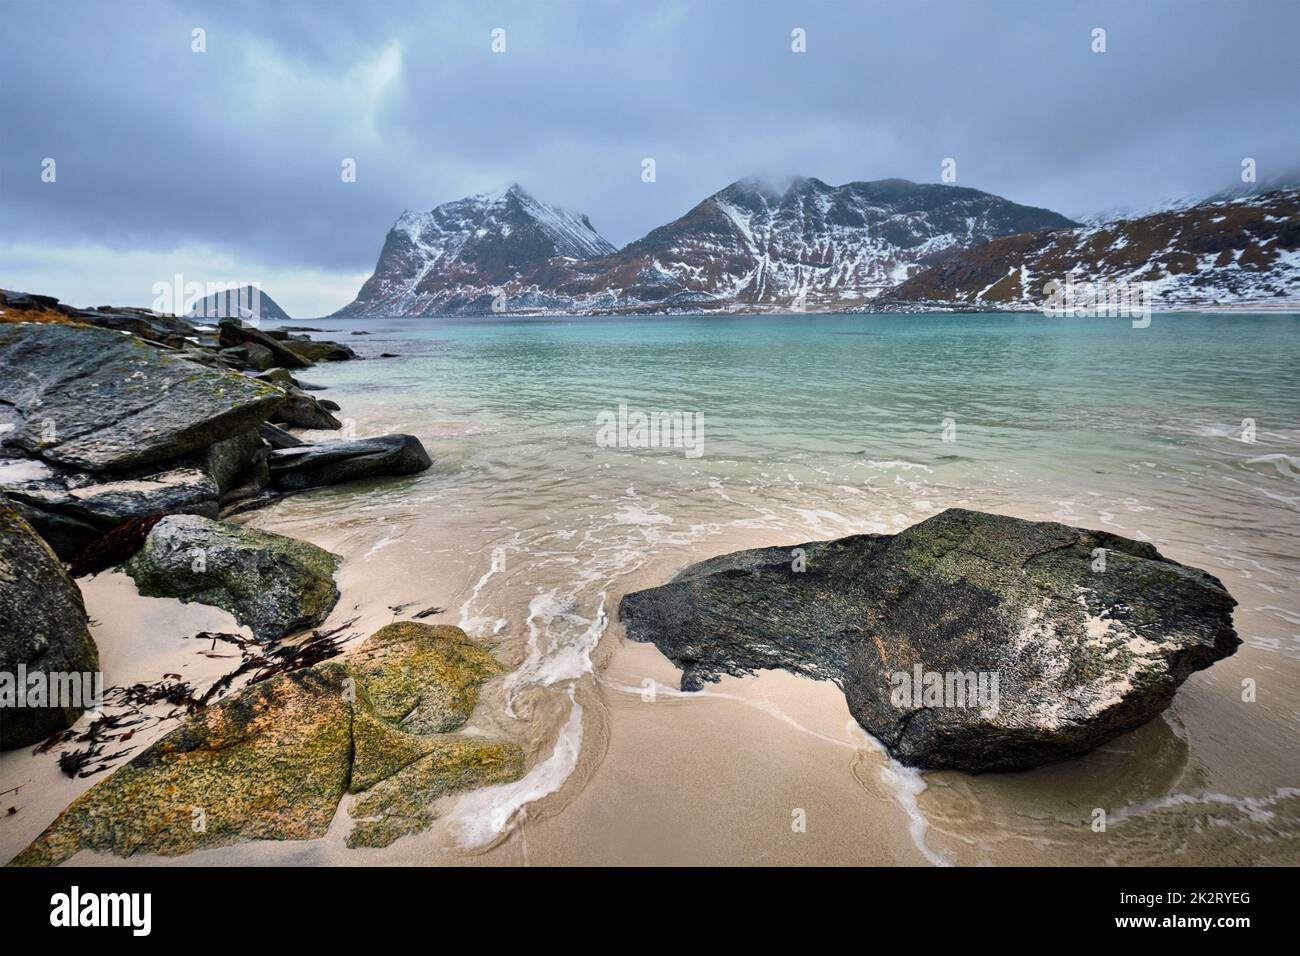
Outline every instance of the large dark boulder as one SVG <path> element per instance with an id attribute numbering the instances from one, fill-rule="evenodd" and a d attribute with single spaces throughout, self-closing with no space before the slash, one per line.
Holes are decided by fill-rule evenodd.
<path id="1" fill-rule="evenodd" d="M 121 567 L 134 579 L 141 594 L 217 606 L 229 610 L 240 623 L 249 626 L 261 641 L 275 640 L 323 623 L 340 596 L 333 577 L 339 558 L 308 542 L 194 515 L 172 515 L 164 518 L 153 527 L 143 547 Z"/>
<path id="2" fill-rule="evenodd" d="M 417 473 L 430 467 L 432 462 L 419 440 L 412 435 L 394 434 L 362 439 L 320 443 L 273 449 L 269 454 L 270 486 L 277 491 L 291 491 L 381 476 L 399 476 Z"/>
<path id="3" fill-rule="evenodd" d="M 31 745 L 72 724 L 92 701 L 86 699 L 85 688 L 94 686 L 94 675 L 99 670 L 98 652 L 91 637 L 81 593 L 50 548 L 0 495 L 0 751 Z M 31 698 L 32 680 L 44 683 L 47 694 L 57 689 L 57 696 Z M 19 693 L 25 695 L 23 701 L 55 706 L 17 706 Z M 27 687 L 17 684 L 20 666 L 26 676 Z"/>
<path id="4" fill-rule="evenodd" d="M 868 535 L 725 555 L 687 568 L 664 586 L 626 595 L 619 609 L 630 639 L 653 642 L 682 669 L 682 689 L 695 690 L 720 676 L 779 668 L 841 685 L 853 716 L 899 760 L 912 766 L 980 771 L 1021 770 L 1084 753 L 1160 714 L 1189 675 L 1233 653 L 1240 643 L 1231 623 L 1235 602 L 1215 577 L 1164 558 L 1153 546 L 1116 535 L 953 508 L 895 535 Z"/>
<path id="5" fill-rule="evenodd" d="M 13 426 L 3 441 L 53 462 L 90 471 L 122 470 L 173 459 L 254 428 L 285 401 L 282 391 L 231 372 L 205 368 L 167 353 L 126 334 L 85 326 L 21 323 L 0 326 L 0 416 Z"/>

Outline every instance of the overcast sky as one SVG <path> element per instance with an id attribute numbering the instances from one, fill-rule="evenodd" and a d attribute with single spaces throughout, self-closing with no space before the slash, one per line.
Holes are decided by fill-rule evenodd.
<path id="1" fill-rule="evenodd" d="M 1194 0 L 1123 2 L 848 0 L 806 2 L 481 2 L 103 2 L 0 0 L 6 42 L 0 60 L 0 287 L 52 294 L 75 304 L 150 305 L 158 281 L 256 281 L 295 317 L 319 316 L 348 303 L 373 267 L 386 232 L 399 214 L 519 182 L 538 198 L 585 213 L 608 240 L 623 246 L 741 176 L 805 174 L 833 183 L 891 177 L 938 182 L 943 158 L 957 160 L 957 182 L 1078 218 L 1105 210 L 1150 207 L 1167 198 L 1205 195 L 1239 183 L 1242 158 L 1255 158 L 1261 180 L 1296 169 L 1300 158 L 1300 2 L 1296 0 Z M 645 157 L 656 159 L 657 182 L 641 182 Z M 342 182 L 341 162 L 356 159 L 357 182 Z M 206 53 L 191 52 L 193 29 L 206 30 Z M 806 53 L 791 52 L 794 28 L 806 30 Z M 42 160 L 56 160 L 56 182 L 42 182 Z M 1105 28 L 1106 53 L 1093 53 L 1092 31 Z M 494 28 L 505 29 L 505 53 L 491 51 Z"/>

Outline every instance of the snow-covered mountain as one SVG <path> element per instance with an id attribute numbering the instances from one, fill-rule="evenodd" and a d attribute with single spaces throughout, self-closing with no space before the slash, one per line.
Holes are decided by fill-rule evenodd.
<path id="1" fill-rule="evenodd" d="M 740 180 L 704 200 L 685 215 L 624 248 L 614 256 L 575 264 L 573 272 L 587 280 L 585 293 L 613 295 L 622 306 L 668 302 L 724 305 L 790 305 L 802 301 L 807 307 L 835 307 L 867 301 L 945 257 L 998 236 L 1075 224 L 1050 210 L 1022 206 L 978 190 L 892 179 L 832 186 L 813 178 L 796 177 L 779 186 L 752 179 Z"/>
<path id="2" fill-rule="evenodd" d="M 890 296 L 891 301 L 983 307 L 995 306 L 1040 307 L 1044 300 L 1043 288 L 1049 281 L 1085 283 L 1146 283 L 1157 306 L 1179 307 L 1300 301 L 1300 187 L 1263 194 L 1221 199 L 1130 219 L 998 239 L 968 251 L 907 281 Z"/>
<path id="3" fill-rule="evenodd" d="M 489 311 L 498 288 L 509 287 L 555 260 L 560 269 L 565 261 L 608 255 L 616 249 L 596 232 L 587 218 L 538 201 L 516 184 L 501 193 L 479 195 L 441 205 L 426 213 L 404 211 L 388 234 L 373 275 L 362 287 L 355 301 L 338 312 L 339 316 L 373 315 L 410 316 Z"/>
<path id="4" fill-rule="evenodd" d="M 698 204 L 685 215 L 617 251 L 594 231 L 586 217 L 567 213 L 533 199 L 516 185 L 500 196 L 481 196 L 449 203 L 424 214 L 405 213 L 389 233 L 374 274 L 341 315 L 427 315 L 490 311 L 494 300 L 507 311 L 656 311 L 803 305 L 810 308 L 837 308 L 865 302 L 948 256 L 996 237 L 1075 224 L 1050 210 L 1026 207 L 978 190 L 893 179 L 831 186 L 816 179 L 799 177 L 778 186 L 751 179 L 736 182 Z"/>

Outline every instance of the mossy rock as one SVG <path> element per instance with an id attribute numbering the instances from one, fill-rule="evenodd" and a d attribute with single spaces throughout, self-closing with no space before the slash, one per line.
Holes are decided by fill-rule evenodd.
<path id="1" fill-rule="evenodd" d="M 273 640 L 322 624 L 340 597 L 333 576 L 340 560 L 333 554 L 311 544 L 288 537 L 194 515 L 168 515 L 153 528 L 140 551 L 122 566 L 134 580 L 141 594 L 217 606 L 230 611 L 240 623 L 249 626 L 260 640 Z"/>
<path id="2" fill-rule="evenodd" d="M 488 651 L 456 629 L 409 622 L 387 627 L 370 637 L 354 654 L 254 684 L 187 721 L 69 806 L 39 838 L 13 861 L 13 865 L 57 865 L 83 849 L 126 856 L 145 852 L 171 856 L 248 840 L 306 840 L 324 836 L 345 793 L 363 794 L 353 815 L 361 819 L 348 844 L 380 847 L 430 825 L 435 799 L 465 789 L 515 779 L 523 773 L 523 751 L 512 743 L 446 732 L 414 733 L 402 726 L 460 728 L 475 707 L 478 685 L 501 670 Z M 403 701 L 410 702 L 408 713 L 394 709 Z"/>

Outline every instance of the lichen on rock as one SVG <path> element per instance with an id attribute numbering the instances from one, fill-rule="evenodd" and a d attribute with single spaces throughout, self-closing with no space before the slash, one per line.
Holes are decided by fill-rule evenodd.
<path id="1" fill-rule="evenodd" d="M 631 639 L 653 642 L 683 670 L 682 688 L 689 691 L 721 676 L 777 668 L 840 684 L 852 715 L 901 762 L 923 768 L 980 771 L 1025 769 L 1084 753 L 1158 716 L 1187 677 L 1234 652 L 1240 642 L 1231 624 L 1234 601 L 1215 577 L 1164 558 L 1152 545 L 1113 534 L 952 508 L 894 535 L 868 535 L 725 555 L 687 568 L 666 585 L 625 595 L 619 611 Z M 970 706 L 972 680 L 990 705 Z"/>
<path id="2" fill-rule="evenodd" d="M 253 684 L 187 721 L 69 806 L 13 863 L 17 865 L 57 865 L 83 849 L 122 855 L 149 853 L 172 856 L 248 840 L 312 840 L 324 836 L 345 793 L 362 794 L 351 813 L 357 821 L 349 846 L 384 846 L 401 836 L 426 828 L 434 818 L 433 801 L 460 790 L 516 779 L 523 771 L 523 751 L 513 743 L 451 732 L 464 725 L 478 701 L 478 686 L 501 670 L 488 651 L 455 628 L 404 622 L 381 629 L 351 655 Z"/>

